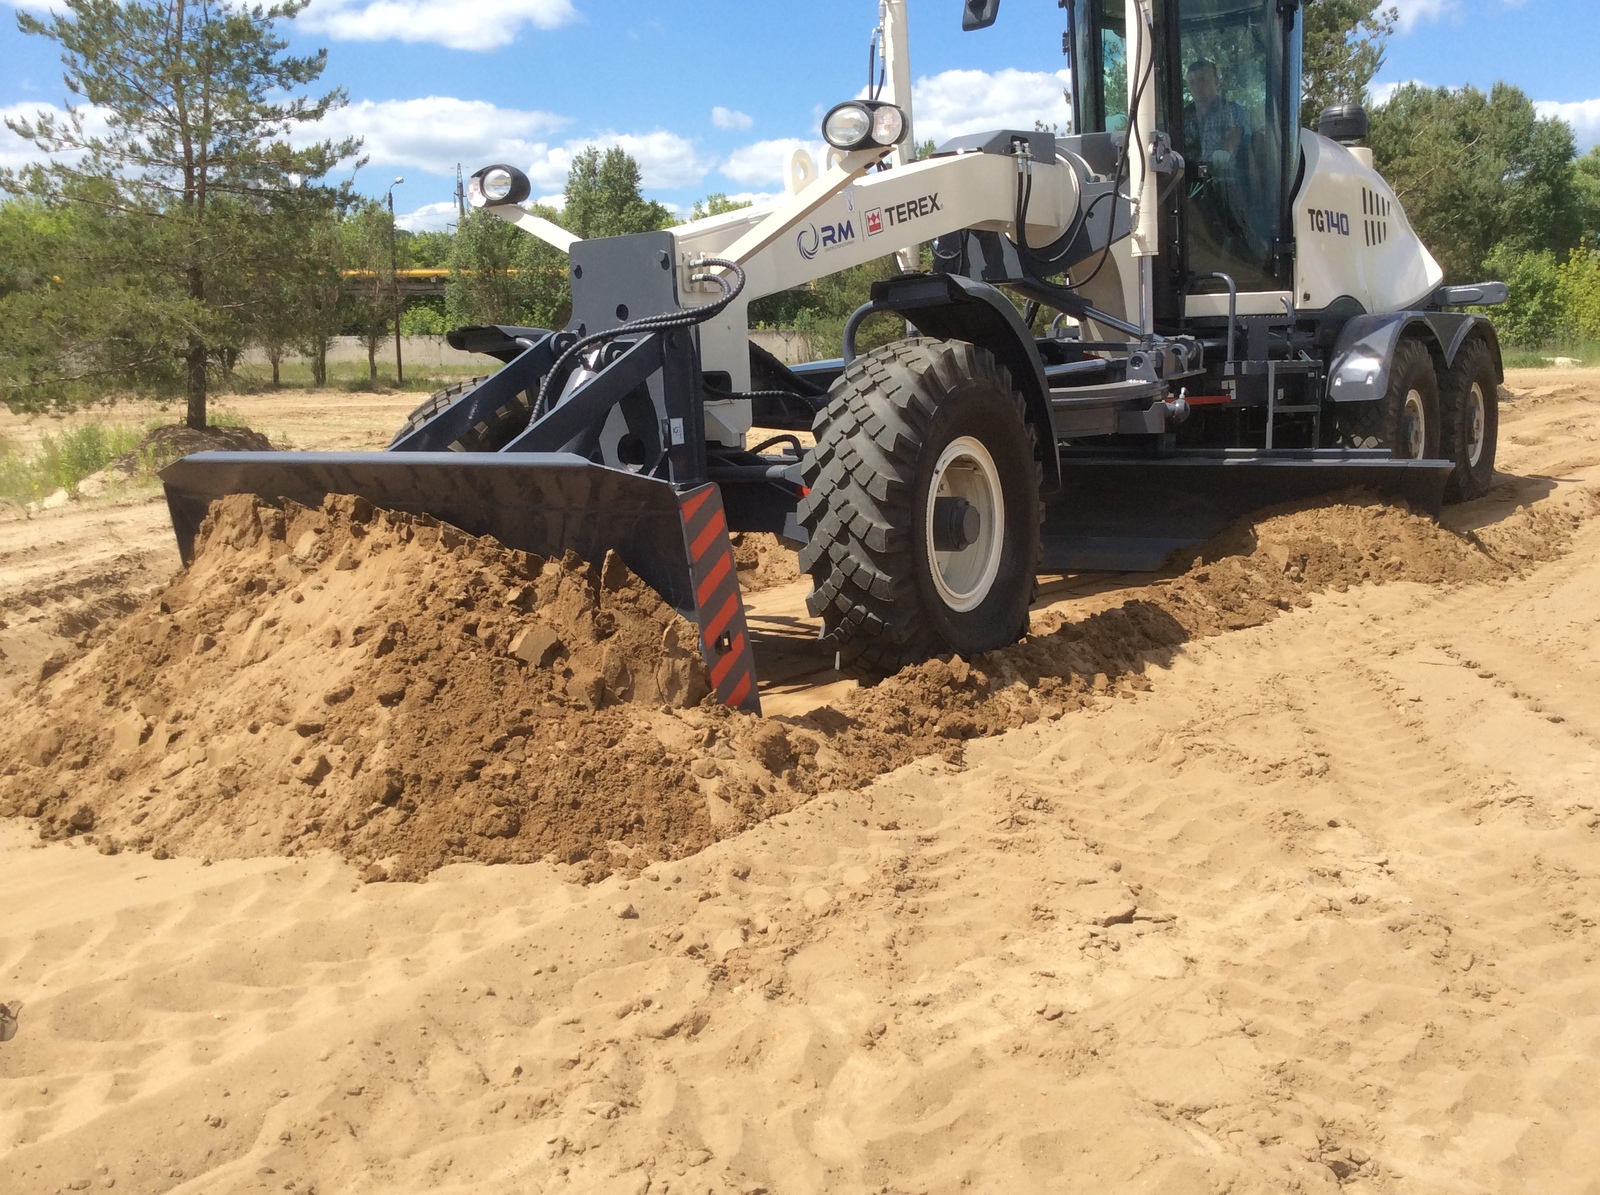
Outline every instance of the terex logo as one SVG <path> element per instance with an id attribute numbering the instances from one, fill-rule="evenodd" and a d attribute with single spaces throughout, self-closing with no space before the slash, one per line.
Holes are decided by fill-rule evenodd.
<path id="1" fill-rule="evenodd" d="M 1347 214 L 1330 210 L 1308 209 L 1309 221 L 1314 231 L 1340 235 L 1346 237 L 1350 236 L 1350 218 Z"/>
<path id="2" fill-rule="evenodd" d="M 819 252 L 831 251 L 854 241 L 856 237 L 853 220 L 847 220 L 834 224 L 824 224 L 819 232 L 815 225 L 808 225 L 800 230 L 797 236 L 797 247 L 804 260 L 813 260 Z"/>
<path id="3" fill-rule="evenodd" d="M 877 236 L 888 227 L 895 227 L 940 211 L 942 207 L 938 192 L 881 209 L 873 209 L 865 214 L 867 236 Z"/>

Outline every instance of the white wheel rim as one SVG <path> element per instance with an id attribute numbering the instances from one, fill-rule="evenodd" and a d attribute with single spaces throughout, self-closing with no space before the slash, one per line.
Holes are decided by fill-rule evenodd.
<path id="1" fill-rule="evenodd" d="M 949 443 L 938 458 L 929 486 L 925 515 L 925 541 L 933 581 L 942 601 L 955 612 L 969 612 L 985 601 L 999 571 L 1003 546 L 1005 518 L 1004 501 L 997 468 L 988 450 L 973 437 L 961 437 Z M 935 549 L 935 508 L 939 498 L 963 498 L 978 514 L 980 525 L 977 537 L 963 549 L 946 552 Z"/>
<path id="2" fill-rule="evenodd" d="M 1426 411 L 1423 398 L 1418 390 L 1410 390 L 1407 395 L 1402 413 L 1402 431 L 1401 455 L 1407 459 L 1422 459 L 1426 443 Z"/>
<path id="3" fill-rule="evenodd" d="M 1467 434 L 1466 453 L 1469 465 L 1474 468 L 1480 464 L 1485 444 L 1486 408 L 1485 396 L 1481 384 L 1474 382 L 1469 391 L 1467 409 Z"/>

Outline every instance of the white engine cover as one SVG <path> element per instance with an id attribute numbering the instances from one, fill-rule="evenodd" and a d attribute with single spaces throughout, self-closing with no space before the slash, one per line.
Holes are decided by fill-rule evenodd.
<path id="1" fill-rule="evenodd" d="M 1296 304 L 1300 310 L 1323 310 L 1342 297 L 1354 298 L 1369 313 L 1386 313 L 1417 308 L 1443 283 L 1443 272 L 1417 236 L 1387 182 L 1350 149 L 1306 129 L 1300 134 L 1305 163 L 1304 182 L 1295 200 L 1294 225 L 1297 245 Z"/>

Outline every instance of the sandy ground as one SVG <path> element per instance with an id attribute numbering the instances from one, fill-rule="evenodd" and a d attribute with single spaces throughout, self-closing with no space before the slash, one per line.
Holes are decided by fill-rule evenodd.
<path id="1" fill-rule="evenodd" d="M 423 884 L 363 884 L 334 857 L 205 862 L 35 842 L 25 822 L 0 823 L 0 999 L 20 1010 L 15 1038 L 0 1045 L 0 1169 L 6 1190 L 379 1191 L 812 1192 L 1103 1191 L 1600 1192 L 1600 973 L 1594 965 L 1600 652 L 1600 521 L 1587 519 L 1562 556 L 1496 585 L 1386 585 L 1326 594 L 1272 622 L 1188 645 L 1139 691 L 967 746 L 963 764 L 923 759 L 857 792 L 831 792 L 696 855 L 583 888 L 551 866 L 447 866 Z M 85 584 L 105 601 L 163 580 L 172 567 L 160 505 L 146 502 L 0 524 L 1 651 L 62 630 L 75 582 L 127 570 L 132 585 Z M 1448 521 L 1468 534 L 1533 501 L 1593 510 L 1577 498 L 1600 487 L 1600 371 L 1515 375 L 1501 430 L 1504 484 Z M 806 632 L 791 585 L 751 601 L 778 664 L 768 709 L 837 681 L 797 647 Z M 1078 618 L 1129 600 L 1117 579 L 1084 576 L 1054 582 L 1044 603 Z M 295 442 L 319 443 L 310 419 Z"/>

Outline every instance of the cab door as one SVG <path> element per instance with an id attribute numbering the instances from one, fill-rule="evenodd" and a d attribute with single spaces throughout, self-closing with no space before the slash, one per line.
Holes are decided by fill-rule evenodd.
<path id="1" fill-rule="evenodd" d="M 1184 191 L 1178 208 L 1185 278 L 1214 273 L 1229 274 L 1242 292 L 1283 291 L 1291 288 L 1293 269 L 1287 220 L 1290 193 L 1298 165 L 1298 132 L 1301 79 L 1298 4 L 1287 14 L 1278 0 L 1167 0 L 1166 61 L 1168 76 L 1166 123 L 1175 145 L 1186 159 Z"/>

